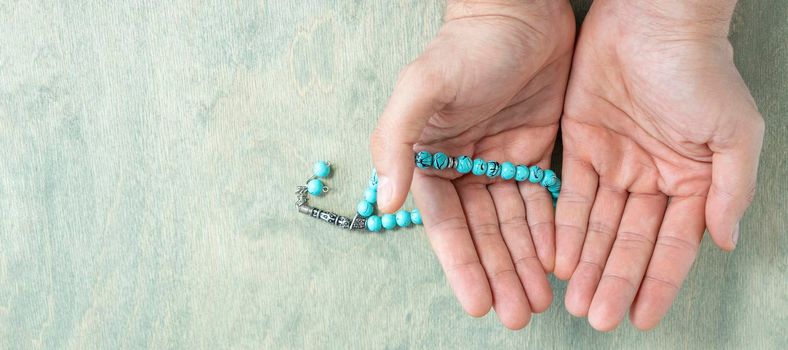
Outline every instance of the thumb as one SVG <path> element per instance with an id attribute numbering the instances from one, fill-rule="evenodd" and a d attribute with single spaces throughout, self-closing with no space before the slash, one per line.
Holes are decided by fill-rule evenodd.
<path id="1" fill-rule="evenodd" d="M 723 250 L 730 251 L 735 248 L 739 237 L 739 222 L 754 198 L 757 175 L 757 169 L 764 131 L 764 123 L 758 112 L 753 112 L 753 118 L 749 118 L 736 127 L 734 138 L 737 141 L 722 145 L 710 143 L 710 147 L 714 152 L 712 160 L 712 184 L 710 188 L 706 205 L 706 220 L 708 229 L 715 243 Z"/>
<path id="2" fill-rule="evenodd" d="M 378 176 L 378 190 L 377 203 L 381 212 L 391 213 L 400 208 L 407 197 L 414 170 L 414 144 L 418 141 L 429 118 L 446 105 L 454 97 L 447 88 L 446 76 L 439 66 L 433 65 L 421 58 L 408 65 L 402 72 L 392 95 L 372 135 L 371 144 L 372 157 Z"/>

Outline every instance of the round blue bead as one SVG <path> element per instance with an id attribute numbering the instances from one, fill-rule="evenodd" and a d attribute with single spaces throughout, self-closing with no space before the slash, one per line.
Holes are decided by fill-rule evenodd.
<path id="1" fill-rule="evenodd" d="M 373 215 L 366 219 L 366 226 L 369 231 L 373 232 L 377 232 L 381 230 L 382 222 L 381 224 L 381 219 L 378 215 Z"/>
<path id="2" fill-rule="evenodd" d="M 528 179 L 530 175 L 530 171 L 528 167 L 524 165 L 518 165 L 516 168 L 515 180 L 519 182 L 524 181 Z"/>
<path id="3" fill-rule="evenodd" d="M 433 164 L 432 164 L 435 169 L 442 170 L 448 167 L 449 161 L 449 159 L 447 155 L 441 152 L 438 152 L 433 155 Z"/>
<path id="4" fill-rule="evenodd" d="M 514 177 L 516 173 L 516 169 L 513 163 L 509 162 L 505 162 L 501 164 L 501 173 L 500 175 L 502 179 L 508 180 L 514 178 Z"/>
<path id="5" fill-rule="evenodd" d="M 381 218 L 383 228 L 390 230 L 396 228 L 397 224 L 396 218 L 394 214 L 383 214 Z"/>
<path id="6" fill-rule="evenodd" d="M 561 183 L 560 179 L 556 179 L 555 184 L 552 185 L 548 187 L 548 190 L 553 193 L 559 193 L 561 188 Z"/>
<path id="7" fill-rule="evenodd" d="M 529 181 L 533 183 L 539 183 L 542 179 L 544 174 L 543 170 L 539 167 L 535 165 L 530 167 L 530 172 Z"/>
<path id="8" fill-rule="evenodd" d="M 465 155 L 457 157 L 457 164 L 456 169 L 459 173 L 463 174 L 467 174 L 468 173 L 472 170 L 473 166 L 473 162 L 471 158 Z"/>
<path id="9" fill-rule="evenodd" d="M 357 205 L 357 212 L 360 216 L 364 217 L 368 217 L 373 214 L 374 209 L 372 204 L 366 201 L 361 200 Z"/>
<path id="10" fill-rule="evenodd" d="M 410 213 L 410 217 L 413 224 L 420 225 L 422 224 L 422 218 L 419 210 L 417 209 L 413 209 Z"/>
<path id="11" fill-rule="evenodd" d="M 555 184 L 556 180 L 558 179 L 554 171 L 548 169 L 544 171 L 543 178 L 540 183 L 541 183 L 541 185 L 545 187 L 549 187 Z"/>
<path id="12" fill-rule="evenodd" d="M 368 188 L 364 193 L 364 200 L 367 202 L 372 203 L 376 203 L 376 198 L 377 194 L 376 190 L 372 188 Z"/>
<path id="13" fill-rule="evenodd" d="M 317 179 L 311 179 L 307 184 L 307 191 L 311 194 L 315 196 L 318 196 L 322 194 L 324 186 L 321 180 Z"/>
<path id="14" fill-rule="evenodd" d="M 472 172 L 474 175 L 479 176 L 484 175 L 486 171 L 487 165 L 486 161 L 480 158 L 478 158 L 473 161 L 473 165 Z"/>
<path id="15" fill-rule="evenodd" d="M 499 163 L 495 161 L 488 161 L 487 164 L 486 176 L 493 178 L 501 174 L 501 168 Z"/>
<path id="16" fill-rule="evenodd" d="M 322 178 L 329 176 L 330 172 L 330 167 L 328 163 L 324 161 L 319 161 L 314 164 L 313 168 L 313 172 L 315 176 Z"/>
<path id="17" fill-rule="evenodd" d="M 401 210 L 396 213 L 396 220 L 397 224 L 401 227 L 406 227 L 410 225 L 411 221 L 410 212 L 403 210 Z"/>
<path id="18" fill-rule="evenodd" d="M 432 165 L 433 159 L 432 161 L 433 157 L 432 154 L 426 151 L 419 151 L 415 156 L 415 162 L 418 167 L 423 169 L 428 168 Z"/>

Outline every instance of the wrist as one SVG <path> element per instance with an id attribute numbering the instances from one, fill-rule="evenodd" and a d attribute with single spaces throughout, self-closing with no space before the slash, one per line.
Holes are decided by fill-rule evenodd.
<path id="1" fill-rule="evenodd" d="M 727 38 L 731 20 L 737 0 L 663 0 L 641 1 L 617 0 L 602 0 L 613 7 L 621 18 L 629 22 L 641 32 L 652 34 L 696 39 L 707 38 Z"/>
<path id="2" fill-rule="evenodd" d="M 529 23 L 534 20 L 556 18 L 572 12 L 571 6 L 567 0 L 449 0 L 447 3 L 445 21 L 449 21 L 462 18 L 488 16 L 502 16 L 509 17 Z"/>

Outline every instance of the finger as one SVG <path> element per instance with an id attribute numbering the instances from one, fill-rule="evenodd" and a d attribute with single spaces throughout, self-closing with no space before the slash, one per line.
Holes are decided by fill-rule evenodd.
<path id="1" fill-rule="evenodd" d="M 492 304 L 492 296 L 486 275 L 475 249 L 457 193 L 452 183 L 440 178 L 416 174 L 413 183 L 413 193 L 414 199 L 422 214 L 424 226 L 434 251 L 442 266 L 448 281 L 464 310 L 469 314 L 475 317 L 481 317 L 488 312 Z"/>
<path id="2" fill-rule="evenodd" d="M 416 60 L 404 69 L 392 95 L 372 135 L 371 144 L 372 157 L 378 174 L 378 208 L 383 212 L 393 212 L 400 208 L 407 196 L 414 170 L 414 153 L 413 146 L 419 139 L 428 119 L 451 99 L 450 95 L 451 91 L 441 70 L 433 66 L 428 60 Z"/>
<path id="3" fill-rule="evenodd" d="M 556 238 L 556 260 L 554 274 L 559 278 L 565 280 L 569 279 L 574 271 L 578 262 L 587 229 L 588 220 L 598 183 L 598 176 L 590 164 L 570 154 L 565 151 L 562 171 L 564 178 L 556 209 Z"/>
<path id="4" fill-rule="evenodd" d="M 592 300 L 588 315 L 588 319 L 593 328 L 602 331 L 608 331 L 614 329 L 623 319 L 633 301 L 651 257 L 655 241 L 665 210 L 667 200 L 664 195 L 630 194 L 627 201 L 616 238 L 597 289 Z"/>
<path id="5" fill-rule="evenodd" d="M 565 303 L 568 313 L 578 317 L 583 317 L 587 316 L 591 302 L 598 285 L 617 233 L 628 195 L 626 191 L 617 189 L 607 186 L 600 185 L 596 195 L 595 200 L 590 216 L 586 237 L 579 262 L 568 284 L 565 299 Z"/>
<path id="6" fill-rule="evenodd" d="M 531 311 L 523 287 L 517 274 L 506 246 L 501 235 L 494 204 L 485 184 L 460 183 L 455 186 L 457 189 L 476 249 L 487 276 L 492 293 L 493 307 L 502 323 L 510 329 L 518 329 L 523 327 L 530 321 Z"/>
<path id="7" fill-rule="evenodd" d="M 511 182 L 499 182 L 488 186 L 489 191 L 495 205 L 501 233 L 530 305 L 531 310 L 536 313 L 544 312 L 550 305 L 552 301 L 552 292 L 545 272 L 535 249 L 525 212 L 525 207 L 517 185 Z"/>
<path id="8" fill-rule="evenodd" d="M 520 182 L 518 185 L 520 194 L 525 202 L 525 210 L 530 232 L 534 242 L 535 249 L 544 270 L 548 272 L 553 271 L 555 264 L 555 222 L 553 205 L 551 196 L 547 190 L 538 184 L 527 182 Z"/>
<path id="9" fill-rule="evenodd" d="M 668 205 L 663 222 L 656 240 L 656 244 L 644 278 L 630 312 L 630 318 L 634 326 L 642 330 L 647 330 L 656 326 L 668 311 L 692 265 L 697 254 L 704 230 L 705 224 L 703 214 L 704 210 L 705 198 L 701 197 L 673 197 Z"/>
<path id="10" fill-rule="evenodd" d="M 711 149 L 715 152 L 712 160 L 712 183 L 705 208 L 705 217 L 711 237 L 720 248 L 727 251 L 733 250 L 736 246 L 739 236 L 739 222 L 754 198 L 758 163 L 764 131 L 763 121 L 758 114 L 751 123 L 743 123 L 738 131 L 736 141 L 730 144 L 721 144 L 710 143 Z"/>

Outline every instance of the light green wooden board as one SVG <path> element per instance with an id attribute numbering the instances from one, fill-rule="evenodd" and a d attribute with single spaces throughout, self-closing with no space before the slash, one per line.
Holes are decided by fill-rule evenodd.
<path id="1" fill-rule="evenodd" d="M 671 312 L 657 329 L 643 334 L 626 325 L 609 334 L 594 332 L 583 319 L 572 318 L 562 307 L 565 283 L 553 280 L 557 300 L 524 331 L 506 331 L 492 315 L 477 320 L 462 314 L 421 229 L 384 235 L 357 235 L 333 229 L 294 212 L 293 188 L 305 180 L 315 159 L 331 159 L 336 165 L 331 192 L 319 205 L 349 213 L 364 187 L 370 163 L 368 136 L 389 95 L 399 68 L 415 57 L 440 26 L 443 4 L 437 1 L 119 1 L 0 1 L 0 349 L 33 348 L 116 349 L 137 348 L 484 348 L 785 348 L 788 343 L 788 239 L 786 225 L 788 134 L 788 2 L 742 0 L 734 19 L 732 36 L 738 64 L 768 123 L 757 197 L 744 221 L 739 249 L 730 255 L 718 251 L 708 239 Z"/>

